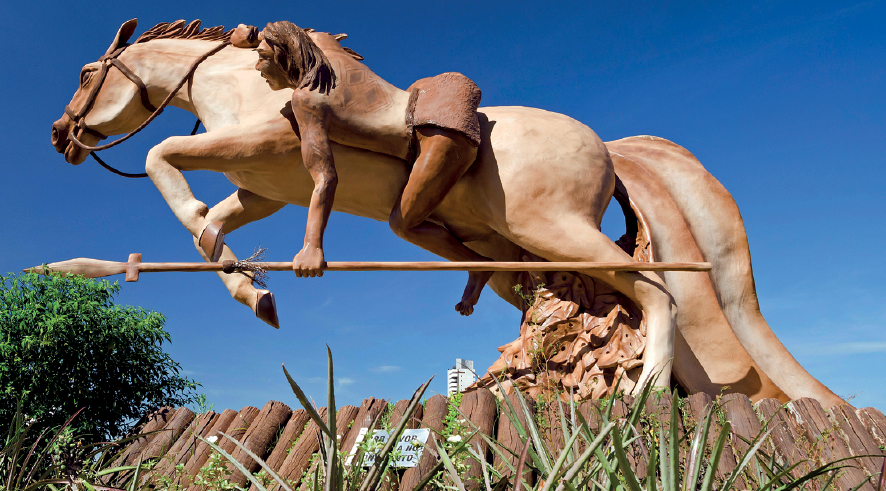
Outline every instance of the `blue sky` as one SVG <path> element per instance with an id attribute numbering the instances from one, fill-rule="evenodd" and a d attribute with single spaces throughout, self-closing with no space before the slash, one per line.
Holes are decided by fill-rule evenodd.
<path id="1" fill-rule="evenodd" d="M 144 2 L 137 4 L 94 0 L 89 2 L 14 2 L 5 7 L 7 46 L 3 53 L 0 141 L 5 155 L 0 231 L 0 272 L 77 257 L 124 260 L 130 252 L 142 252 L 146 261 L 198 261 L 190 239 L 149 180 L 126 180 L 105 171 L 89 160 L 78 168 L 67 164 L 49 144 L 50 128 L 75 90 L 80 67 L 103 54 L 122 21 L 139 17 L 139 33 L 161 21 L 202 19 L 205 26 L 290 20 L 301 26 L 351 35 L 345 44 L 360 53 L 375 72 L 403 89 L 419 78 L 456 70 L 474 79 L 483 90 L 483 105 L 526 105 L 563 113 L 590 125 L 605 141 L 638 134 L 660 135 L 690 149 L 736 198 L 747 227 L 763 314 L 786 346 L 813 375 L 856 405 L 886 408 L 886 311 L 884 210 L 886 119 L 886 2 L 648 3 L 395 2 Z M 445 393 L 445 371 L 458 358 L 472 359 L 481 370 L 497 359 L 497 347 L 517 337 L 520 313 L 486 290 L 473 317 L 463 318 L 454 312 L 467 273 L 338 273 L 311 280 L 277 272 L 271 278 L 283 327 L 277 332 L 234 301 L 213 274 L 150 274 L 124 286 L 118 301 L 163 312 L 174 341 L 167 349 L 219 409 L 262 405 L 271 398 L 297 406 L 279 367 L 282 362 L 317 400 L 325 396 L 325 343 L 336 356 L 340 403 L 357 405 L 364 397 L 406 398 L 428 377 L 437 374 L 432 390 Z M 333 213 L 327 233 L 327 260 L 435 260 L 433 256 L 396 238 L 386 224 Z M 231 234 L 227 242 L 243 254 L 261 244 L 269 248 L 269 260 L 289 260 L 300 247 L 306 212 L 289 206 L 276 215 Z M 103 157 L 130 172 L 141 172 L 147 151 L 165 137 L 190 131 L 193 116 L 171 109 L 145 131 Z M 197 196 L 211 206 L 235 190 L 220 174 L 196 171 L 187 176 Z M 617 238 L 621 221 L 609 214 L 603 230 Z"/>

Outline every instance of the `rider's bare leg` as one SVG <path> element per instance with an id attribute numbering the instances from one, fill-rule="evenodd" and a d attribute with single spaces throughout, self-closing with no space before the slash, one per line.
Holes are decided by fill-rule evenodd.
<path id="1" fill-rule="evenodd" d="M 285 203 L 267 199 L 245 190 L 240 189 L 209 210 L 206 217 L 208 221 L 218 221 L 224 223 L 224 230 L 229 233 L 246 224 L 269 216 L 283 207 Z M 223 272 L 217 273 L 235 300 L 251 308 L 258 318 L 275 327 L 279 328 L 276 310 L 273 300 L 273 295 L 266 290 L 255 289 L 251 276 L 247 274 L 227 274 Z M 236 261 L 237 258 L 228 246 L 224 244 L 220 260 L 229 260 Z M 200 245 L 198 237 L 194 239 L 196 249 L 206 261 L 211 261 Z"/>
<path id="2" fill-rule="evenodd" d="M 466 137 L 457 132 L 434 127 L 420 127 L 416 129 L 418 144 L 418 156 L 405 187 L 390 216 L 389 223 L 393 231 L 400 237 L 433 253 L 452 261 L 487 261 L 490 260 L 468 248 L 446 228 L 426 220 L 476 159 L 477 149 Z M 493 272 L 471 272 L 461 301 L 455 307 L 463 315 L 471 315 L 483 288 Z"/>
<path id="3" fill-rule="evenodd" d="M 642 310 L 647 323 L 647 336 L 643 359 L 644 364 L 637 389 L 657 374 L 653 382 L 657 386 L 669 387 L 674 346 L 676 307 L 673 299 L 661 278 L 652 272 L 623 272 L 583 271 L 583 273 L 604 281 L 634 301 Z M 598 230 L 590 218 L 582 216 L 560 216 L 554 217 L 539 216 L 537 220 L 511 231 L 522 246 L 531 252 L 550 261 L 628 262 L 634 260 Z"/>

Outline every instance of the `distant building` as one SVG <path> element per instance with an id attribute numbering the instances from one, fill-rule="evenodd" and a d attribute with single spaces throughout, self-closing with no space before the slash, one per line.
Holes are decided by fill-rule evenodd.
<path id="1" fill-rule="evenodd" d="M 477 380 L 473 368 L 473 361 L 469 360 L 457 359 L 455 366 L 447 371 L 447 381 L 448 395 L 451 396 L 454 394 L 463 392 L 469 386 Z"/>

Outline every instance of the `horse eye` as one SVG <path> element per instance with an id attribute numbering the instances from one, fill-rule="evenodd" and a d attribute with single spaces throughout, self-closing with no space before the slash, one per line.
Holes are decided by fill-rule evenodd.
<path id="1" fill-rule="evenodd" d="M 81 73 L 80 81 L 81 87 L 85 86 L 89 81 L 94 71 L 90 70 Z"/>

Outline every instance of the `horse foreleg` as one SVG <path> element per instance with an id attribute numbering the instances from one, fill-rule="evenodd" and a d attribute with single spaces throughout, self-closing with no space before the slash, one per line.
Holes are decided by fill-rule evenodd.
<path id="1" fill-rule="evenodd" d="M 224 230 L 231 231 L 246 223 L 265 217 L 280 209 L 284 205 L 244 191 L 236 193 L 210 211 L 203 201 L 196 200 L 182 172 L 192 170 L 210 170 L 218 172 L 231 172 L 259 168 L 275 155 L 292 153 L 299 143 L 287 121 L 281 120 L 258 125 L 234 125 L 198 135 L 170 137 L 151 149 L 146 159 L 146 171 L 178 219 L 197 240 L 207 225 L 213 221 L 224 221 Z M 251 277 L 238 274 L 221 277 L 234 298 L 251 307 L 258 317 L 276 327 L 276 314 L 271 293 L 253 288 Z M 229 248 L 223 247 L 220 260 L 237 260 Z"/>
<path id="2" fill-rule="evenodd" d="M 195 198 L 184 176 L 182 171 L 199 170 L 209 170 L 219 172 L 231 172 L 259 168 L 275 153 L 291 153 L 298 148 L 299 143 L 287 121 L 283 120 L 259 125 L 234 125 L 198 135 L 170 137 L 151 149 L 146 160 L 146 171 L 177 218 L 197 238 L 210 221 L 208 217 L 209 210 L 205 203 Z"/>
<path id="3" fill-rule="evenodd" d="M 223 223 L 224 232 L 229 233 L 246 224 L 269 216 L 282 208 L 286 203 L 267 199 L 243 189 L 239 190 L 209 210 L 206 216 L 207 221 L 218 221 Z M 255 289 L 252 276 L 247 273 L 227 274 L 223 272 L 217 273 L 234 299 L 251 308 L 258 318 L 279 329 L 278 319 L 273 296 L 268 290 Z M 236 261 L 237 257 L 226 244 L 222 250 L 220 260 L 227 260 Z M 194 244 L 198 251 L 207 262 L 211 261 L 200 245 L 198 236 L 194 236 Z"/>

